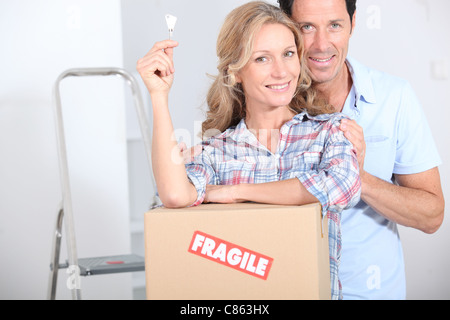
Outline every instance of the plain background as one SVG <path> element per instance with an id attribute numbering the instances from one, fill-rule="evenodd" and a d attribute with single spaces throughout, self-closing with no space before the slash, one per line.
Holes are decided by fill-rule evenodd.
<path id="1" fill-rule="evenodd" d="M 136 61 L 152 47 L 153 43 L 168 36 L 163 15 L 170 13 L 178 17 L 174 38 L 181 43 L 175 54 L 176 79 L 171 94 L 171 110 L 178 137 L 189 145 L 195 144 L 205 108 L 205 95 L 211 80 L 206 74 L 216 74 L 215 40 L 225 15 L 233 8 L 248 1 L 240 0 L 121 0 L 0 0 L 0 132 L 0 255 L 2 263 L 0 278 L 0 299 L 46 299 L 52 236 L 57 210 L 61 197 L 52 104 L 52 87 L 58 75 L 70 67 L 122 67 L 135 74 Z M 118 79 L 105 80 L 99 84 L 93 80 L 70 79 L 64 82 L 63 90 L 70 152 L 73 191 L 77 205 L 75 214 L 78 251 L 80 256 L 101 255 L 132 252 L 143 254 L 142 226 L 144 213 L 152 202 L 154 190 L 126 89 Z M 450 154 L 446 144 L 450 131 L 446 122 L 449 116 L 450 68 L 450 43 L 446 26 L 450 4 L 449 0 L 357 0 L 357 28 L 351 40 L 350 55 L 370 66 L 407 79 L 412 85 L 424 108 L 443 162 L 440 170 L 445 196 L 449 199 Z M 447 217 L 440 230 L 434 235 L 425 235 L 419 231 L 401 227 L 400 231 L 405 252 L 408 299 L 450 299 L 450 281 L 447 276 L 450 260 L 447 247 L 450 242 L 450 227 Z M 124 274 L 87 278 L 82 281 L 83 297 L 87 299 L 125 299 L 140 298 L 136 291 L 142 284 L 142 278 Z M 61 270 L 57 298 L 70 298 L 65 286 L 66 276 Z M 147 94 L 143 91 L 145 101 L 150 109 Z"/>

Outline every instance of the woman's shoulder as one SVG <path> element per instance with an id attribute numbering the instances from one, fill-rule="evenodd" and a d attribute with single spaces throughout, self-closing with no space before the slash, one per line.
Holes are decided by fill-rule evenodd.
<path id="1" fill-rule="evenodd" d="M 333 125 L 337 125 L 339 126 L 342 119 L 350 119 L 349 117 L 344 114 L 339 112 L 333 113 L 327 113 L 316 115 L 311 115 L 306 111 L 297 115 L 296 117 L 300 117 L 303 121 L 305 120 L 309 120 L 319 122 L 328 122 Z"/>
<path id="2" fill-rule="evenodd" d="M 213 129 L 208 130 L 208 131 L 204 138 L 202 143 L 206 145 L 212 144 L 216 141 L 222 141 L 232 139 L 239 140 L 239 137 L 247 132 L 247 128 L 244 120 L 241 120 L 241 122 L 235 126 L 232 126 L 222 132 L 218 130 Z"/>

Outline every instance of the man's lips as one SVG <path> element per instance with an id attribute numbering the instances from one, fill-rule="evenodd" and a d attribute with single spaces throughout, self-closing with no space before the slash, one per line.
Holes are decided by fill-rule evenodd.
<path id="1" fill-rule="evenodd" d="M 326 63 L 331 61 L 335 56 L 333 55 L 334 56 L 323 58 L 313 57 L 309 57 L 309 59 L 315 62 L 320 63 Z"/>

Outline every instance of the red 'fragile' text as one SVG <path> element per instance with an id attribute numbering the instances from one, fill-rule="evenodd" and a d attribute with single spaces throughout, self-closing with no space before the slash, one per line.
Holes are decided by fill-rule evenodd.
<path id="1" fill-rule="evenodd" d="M 197 230 L 194 234 L 188 251 L 192 253 L 232 268 L 243 272 L 261 279 L 266 280 L 274 259 L 256 252 L 231 243 L 209 235 Z"/>

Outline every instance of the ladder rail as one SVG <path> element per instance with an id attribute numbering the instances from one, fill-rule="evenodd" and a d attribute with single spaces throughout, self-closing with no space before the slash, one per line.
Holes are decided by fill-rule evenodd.
<path id="1" fill-rule="evenodd" d="M 79 287 L 79 269 L 74 222 L 68 165 L 67 152 L 63 122 L 60 86 L 63 79 L 70 77 L 101 76 L 118 76 L 124 79 L 131 89 L 146 153 L 151 176 L 152 174 L 150 127 L 148 121 L 138 83 L 134 77 L 124 69 L 118 68 L 74 68 L 67 70 L 60 74 L 55 83 L 53 88 L 54 108 L 54 112 L 56 123 L 56 132 L 59 161 L 60 180 L 62 191 L 62 205 L 58 213 L 57 222 L 51 260 L 52 268 L 49 279 L 48 298 L 55 299 L 56 291 L 56 283 L 58 270 L 61 235 L 61 225 L 64 217 L 69 270 L 68 268 L 69 277 L 73 280 L 75 285 L 71 286 L 72 299 L 77 300 L 81 300 L 81 291 Z M 153 178 L 151 182 L 155 185 Z"/>
<path id="2" fill-rule="evenodd" d="M 48 288 L 47 297 L 50 300 L 54 300 L 56 297 L 56 289 L 58 273 L 59 267 L 58 269 L 59 262 L 61 243 L 62 233 L 62 229 L 63 217 L 64 213 L 62 208 L 60 208 L 57 215 L 57 220 L 53 237 L 52 253 L 51 257 L 50 272 Z"/>

